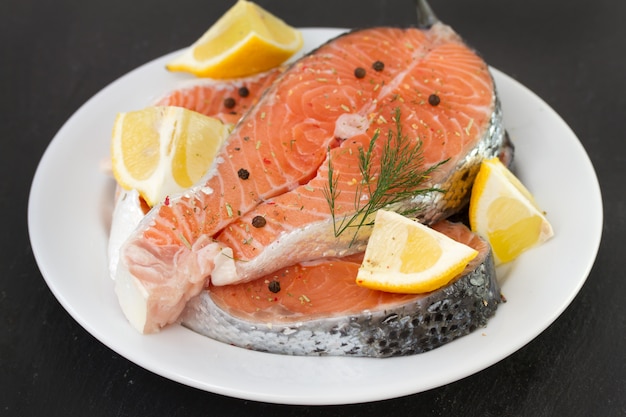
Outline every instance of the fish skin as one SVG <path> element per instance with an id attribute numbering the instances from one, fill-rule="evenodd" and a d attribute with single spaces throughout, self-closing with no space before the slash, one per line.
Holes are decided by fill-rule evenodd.
<path id="1" fill-rule="evenodd" d="M 248 349 L 278 354 L 305 356 L 352 356 L 382 358 L 418 354 L 434 349 L 485 326 L 502 301 L 491 250 L 483 240 L 478 238 L 483 243 L 479 256 L 471 262 L 462 274 L 448 285 L 425 295 L 415 296 L 410 300 L 358 313 L 331 315 L 309 319 L 300 316 L 294 321 L 285 322 L 281 320 L 254 320 L 249 317 L 240 317 L 221 308 L 212 298 L 209 291 L 204 291 L 189 302 L 180 319 L 182 325 L 200 334 L 228 344 Z M 466 227 L 460 224 L 449 224 L 452 229 Z"/>
<path id="2" fill-rule="evenodd" d="M 176 320 L 181 304 L 201 291 L 201 282 L 210 276 L 214 283 L 230 283 L 254 279 L 273 269 L 296 262 L 318 257 L 343 255 L 361 250 L 369 233 L 366 227 L 360 231 L 355 245 L 349 237 L 331 238 L 332 223 L 327 212 L 322 214 L 315 225 L 310 222 L 302 230 L 288 236 L 280 227 L 275 229 L 274 239 L 263 250 L 265 257 L 256 256 L 254 262 L 243 257 L 244 262 L 221 262 L 225 267 L 215 270 L 216 260 L 239 258 L 217 233 L 245 217 L 247 212 L 278 208 L 276 201 L 285 195 L 286 204 L 293 204 L 299 187 L 311 186 L 313 180 L 318 180 L 316 191 L 319 200 L 324 177 L 315 177 L 317 168 L 323 174 L 325 169 L 323 163 L 329 145 L 338 150 L 348 140 L 332 142 L 335 138 L 319 136 L 322 128 L 318 123 L 303 127 L 306 140 L 319 141 L 319 150 L 312 153 L 307 152 L 298 154 L 298 158 L 267 168 L 262 160 L 248 167 L 259 180 L 256 184 L 246 181 L 238 191 L 241 195 L 231 195 L 233 203 L 210 213 L 209 217 L 195 217 L 181 227 L 186 215 L 206 210 L 206 203 L 213 195 L 227 192 L 226 184 L 239 184 L 236 174 L 216 175 L 223 167 L 234 164 L 229 157 L 220 157 L 207 175 L 208 182 L 195 187 L 184 195 L 170 197 L 171 205 L 159 205 L 149 213 L 122 248 L 117 276 L 134 278 L 148 295 L 149 311 L 159 311 L 146 319 L 151 323 L 135 327 L 144 332 L 152 332 Z M 447 190 L 445 198 L 434 196 L 405 203 L 424 205 L 422 220 L 428 223 L 450 214 L 462 206 L 480 160 L 494 156 L 502 144 L 503 129 L 495 89 L 491 89 L 488 106 L 480 110 L 488 116 L 485 122 L 459 125 L 459 129 L 482 133 L 477 145 L 458 161 L 452 161 L 454 167 L 433 173 L 433 184 L 440 184 Z M 227 147 L 232 150 L 245 145 L 247 121 L 265 117 L 263 103 L 270 104 L 274 97 L 266 94 L 260 104 L 252 108 L 238 125 L 243 132 L 230 138 Z M 347 147 L 357 150 L 359 146 L 366 147 L 370 136 L 357 132 Z M 448 27 L 437 26 L 432 39 L 459 38 Z M 304 61 L 298 61 L 280 77 L 274 88 L 288 75 L 293 74 Z M 190 277 L 191 285 L 181 275 L 181 271 L 206 273 L 204 277 Z M 166 234 L 155 233 L 154 225 L 160 222 L 162 230 L 169 230 Z M 168 290 L 168 302 L 164 304 L 158 295 Z M 277 119 L 265 122 L 267 135 L 273 134 L 266 125 L 282 121 Z M 389 106 L 385 115 L 391 119 L 392 110 Z M 196 253 L 189 248 L 200 248 L 203 254 Z M 291 250 L 296 241 L 300 250 Z M 493 81 L 487 74 L 486 85 Z M 230 172 L 236 172 L 237 166 L 233 166 Z M 375 32 L 361 32 L 357 36 Z M 218 253 L 214 259 L 206 257 Z M 489 73 L 485 64 L 482 71 Z M 342 35 L 344 41 L 351 35 Z M 389 31 L 395 30 L 384 28 L 378 30 Z M 306 107 L 301 110 L 306 114 Z"/>

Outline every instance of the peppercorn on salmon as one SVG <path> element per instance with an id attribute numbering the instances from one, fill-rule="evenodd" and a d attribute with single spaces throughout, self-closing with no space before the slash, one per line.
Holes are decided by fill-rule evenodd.
<path id="1" fill-rule="evenodd" d="M 504 144 L 504 133 L 498 101 L 487 65 L 446 25 L 436 24 L 430 29 L 375 28 L 350 32 L 331 41 L 288 67 L 235 127 L 203 181 L 181 195 L 171 197 L 151 210 L 121 248 L 116 275 L 116 291 L 128 320 L 141 332 L 153 332 L 176 321 L 188 302 L 210 284 L 225 285 L 254 280 L 286 266 L 317 259 L 345 256 L 363 251 L 370 231 L 369 218 L 379 207 L 414 214 L 422 221 L 429 224 L 451 215 L 468 201 L 469 191 L 480 161 L 497 155 Z"/>

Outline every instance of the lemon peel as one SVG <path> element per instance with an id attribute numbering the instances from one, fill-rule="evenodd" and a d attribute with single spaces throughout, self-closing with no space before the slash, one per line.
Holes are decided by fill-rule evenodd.
<path id="1" fill-rule="evenodd" d="M 218 79 L 242 77 L 266 71 L 282 64 L 303 47 L 303 37 L 299 31 L 251 1 L 239 0 L 195 42 L 181 54 L 165 65 L 168 70 L 188 72 L 200 77 L 209 77 Z"/>

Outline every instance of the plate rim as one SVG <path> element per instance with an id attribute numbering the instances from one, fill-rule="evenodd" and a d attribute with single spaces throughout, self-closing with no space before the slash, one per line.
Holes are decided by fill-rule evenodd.
<path id="1" fill-rule="evenodd" d="M 591 161 L 582 144 L 571 129 L 560 116 L 536 94 L 521 83 L 495 68 L 490 67 L 496 79 L 502 79 L 544 106 L 549 115 L 565 128 L 575 140 L 573 145 L 581 152 L 593 175 L 591 181 L 595 186 L 594 192 L 599 216 L 595 218 L 595 233 L 593 233 L 592 252 L 588 253 L 589 260 L 577 284 L 551 316 L 528 337 L 514 348 L 495 356 L 492 360 L 473 365 L 458 374 L 458 378 L 451 380 L 435 376 L 431 383 L 419 387 L 409 386 L 402 388 L 394 384 L 393 389 L 381 389 L 377 392 L 365 390 L 358 394 L 344 395 L 340 393 L 328 393 L 324 396 L 316 395 L 292 395 L 279 393 L 271 394 L 251 391 L 236 387 L 227 387 L 181 375 L 174 371 L 158 368 L 146 358 L 138 358 L 116 343 L 112 343 L 102 331 L 87 321 L 63 292 L 53 278 L 50 266 L 46 262 L 37 232 L 34 228 L 38 224 L 39 208 L 35 206 L 42 186 L 45 182 L 42 176 L 56 149 L 61 146 L 62 139 L 66 133 L 81 116 L 89 110 L 92 105 L 116 87 L 120 81 L 141 72 L 179 52 L 175 51 L 152 60 L 132 70 L 113 81 L 95 94 L 74 112 L 62 126 L 47 147 L 37 167 L 30 190 L 28 204 L 28 226 L 31 245 L 36 262 L 47 285 L 60 303 L 81 326 L 102 343 L 134 363 L 156 374 L 189 386 L 231 397 L 284 404 L 310 404 L 325 405 L 375 401 L 412 394 L 434 388 L 466 377 L 487 368 L 515 352 L 534 339 L 556 320 L 571 303 L 586 281 L 596 260 L 602 236 L 603 213 L 601 191 L 596 172 Z M 341 359 L 361 364 L 373 360 L 366 358 L 331 358 L 306 357 L 290 361 L 301 364 L 307 361 L 338 363 Z M 305 34 L 310 31 L 321 33 L 339 33 L 348 29 L 336 28 L 302 28 Z M 252 357 L 271 354 L 247 351 Z M 398 362 L 405 358 L 389 358 L 382 360 Z M 175 330 L 170 333 L 177 334 L 181 332 Z"/>

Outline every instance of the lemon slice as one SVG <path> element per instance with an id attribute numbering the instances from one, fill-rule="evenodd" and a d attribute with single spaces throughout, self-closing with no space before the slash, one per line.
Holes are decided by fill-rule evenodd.
<path id="1" fill-rule="evenodd" d="M 491 244 L 496 265 L 515 260 L 522 252 L 547 240 L 554 235 L 552 227 L 537 204 L 533 196 L 514 174 L 509 171 L 496 157 L 482 162 L 480 169 L 472 189 L 469 212 L 470 224 L 473 231 L 484 238 Z"/>
<path id="2" fill-rule="evenodd" d="M 181 192 L 195 184 L 207 171 L 230 130 L 219 120 L 179 107 L 166 107 L 149 107 L 141 110 L 118 114 L 115 121 L 112 136 L 111 149 L 113 173 L 118 183 L 127 190 L 136 189 L 149 205 L 153 206 L 167 196 Z"/>
<path id="3" fill-rule="evenodd" d="M 231 8 L 194 43 L 182 54 L 166 65 L 168 70 L 189 72 L 201 77 L 222 78 L 233 78 L 246 76 L 265 71 L 280 65 L 301 48 L 304 41 L 300 32 L 252 2 L 240 0 Z"/>
<path id="4" fill-rule="evenodd" d="M 372 289 L 398 293 L 421 293 L 433 291 L 445 285 L 462 272 L 469 262 L 479 253 L 469 246 L 462 244 L 431 228 L 393 212 L 378 210 L 375 220 L 375 224 L 366 249 L 363 262 L 358 271 L 356 281 L 358 285 Z"/>

